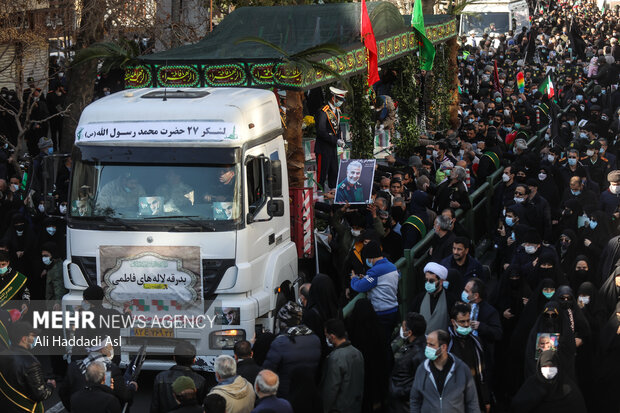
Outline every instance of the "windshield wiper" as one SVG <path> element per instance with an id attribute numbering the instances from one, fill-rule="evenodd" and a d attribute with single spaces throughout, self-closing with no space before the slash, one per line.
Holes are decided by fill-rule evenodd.
<path id="1" fill-rule="evenodd" d="M 214 226 L 208 225 L 201 221 L 193 218 L 201 218 L 197 216 L 173 215 L 163 216 L 151 216 L 142 218 L 145 220 L 168 219 L 179 219 L 179 222 L 187 225 L 193 228 L 197 227 L 206 232 L 215 232 L 216 230 Z M 172 228 L 172 230 L 182 230 L 182 227 L 177 225 Z"/>
<path id="2" fill-rule="evenodd" d="M 138 228 L 132 225 L 128 224 L 126 220 L 120 218 L 108 216 L 103 216 L 105 222 L 119 225 L 126 229 L 133 230 L 138 230 Z M 102 223 L 100 226 L 104 226 Z"/>

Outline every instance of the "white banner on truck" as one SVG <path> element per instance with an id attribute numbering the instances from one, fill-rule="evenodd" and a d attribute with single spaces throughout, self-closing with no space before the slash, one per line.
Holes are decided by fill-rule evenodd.
<path id="1" fill-rule="evenodd" d="M 87 124 L 79 126 L 76 131 L 76 142 L 98 142 L 121 141 L 168 141 L 172 140 L 179 141 L 214 141 L 233 140 L 237 138 L 234 124 L 223 122 L 174 121 L 164 122 L 133 122 L 99 123 Z"/>

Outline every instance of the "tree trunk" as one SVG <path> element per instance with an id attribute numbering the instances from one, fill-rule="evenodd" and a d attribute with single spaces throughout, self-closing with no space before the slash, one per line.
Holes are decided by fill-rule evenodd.
<path id="1" fill-rule="evenodd" d="M 288 90 L 286 98 L 286 128 L 284 134 L 285 139 L 287 143 L 287 163 L 289 182 L 289 187 L 300 188 L 304 187 L 305 176 L 304 171 L 305 161 L 305 157 L 302 140 L 303 108 L 303 92 Z"/>
<path id="2" fill-rule="evenodd" d="M 64 119 L 63 132 L 60 141 L 60 150 L 63 152 L 70 152 L 74 142 L 75 136 L 75 132 L 82 110 L 92 101 L 94 93 L 94 84 L 96 77 L 97 61 L 91 61 L 76 67 L 70 66 L 68 72 L 68 82 L 71 86 L 68 91 L 66 99 L 69 106 L 68 116 Z M 76 50 L 88 47 L 92 44 L 103 40 L 104 35 L 103 26 L 106 9 L 96 0 L 82 0 L 83 7 L 81 20 L 76 39 Z"/>
<path id="3" fill-rule="evenodd" d="M 458 122 L 459 95 L 458 90 L 458 85 L 459 81 L 458 76 L 458 65 L 457 63 L 458 47 L 456 36 L 447 41 L 448 56 L 448 66 L 451 71 L 452 77 L 449 87 L 450 87 L 450 92 L 452 97 L 450 105 L 450 112 L 449 121 L 451 129 L 457 129 L 459 125 Z"/>

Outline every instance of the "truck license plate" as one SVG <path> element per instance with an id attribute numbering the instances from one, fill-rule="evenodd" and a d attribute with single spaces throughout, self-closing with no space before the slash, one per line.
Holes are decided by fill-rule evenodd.
<path id="1" fill-rule="evenodd" d="M 132 328 L 131 333 L 131 337 L 155 337 L 174 338 L 174 330 L 169 328 Z"/>

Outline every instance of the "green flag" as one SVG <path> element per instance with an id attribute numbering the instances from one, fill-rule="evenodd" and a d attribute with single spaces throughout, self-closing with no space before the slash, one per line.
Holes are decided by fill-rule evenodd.
<path id="1" fill-rule="evenodd" d="M 415 0 L 413 13 L 412 16 L 412 27 L 414 30 L 418 39 L 420 54 L 421 69 L 428 71 L 432 70 L 435 54 L 435 49 L 433 45 L 426 36 L 422 6 L 422 0 Z"/>

